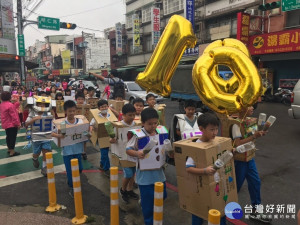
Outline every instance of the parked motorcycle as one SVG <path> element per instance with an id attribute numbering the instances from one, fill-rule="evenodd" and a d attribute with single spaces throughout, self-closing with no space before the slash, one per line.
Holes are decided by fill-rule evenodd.
<path id="1" fill-rule="evenodd" d="M 274 95 L 276 102 L 280 102 L 286 105 L 290 105 L 291 103 L 291 99 L 292 91 L 288 89 L 280 88 L 278 88 L 278 92 L 274 94 Z"/>

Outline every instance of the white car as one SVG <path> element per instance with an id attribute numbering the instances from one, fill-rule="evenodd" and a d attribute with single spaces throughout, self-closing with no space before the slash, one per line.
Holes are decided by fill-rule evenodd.
<path id="1" fill-rule="evenodd" d="M 294 88 L 291 98 L 291 108 L 289 109 L 288 110 L 289 117 L 295 119 L 300 119 L 300 80 L 298 80 L 298 81 Z"/>
<path id="2" fill-rule="evenodd" d="M 145 102 L 146 100 L 146 95 L 149 94 L 136 83 L 133 81 L 126 81 L 124 82 L 125 88 L 125 99 L 132 103 L 132 101 L 136 98 L 142 98 Z M 163 101 L 164 98 L 163 97 L 156 94 L 154 94 L 157 103 Z M 146 105 L 146 102 L 145 103 Z"/>

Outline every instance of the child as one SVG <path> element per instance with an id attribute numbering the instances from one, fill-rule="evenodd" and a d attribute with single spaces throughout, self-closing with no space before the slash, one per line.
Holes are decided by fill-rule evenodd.
<path id="1" fill-rule="evenodd" d="M 139 197 L 133 190 L 133 186 L 136 168 L 136 166 L 132 166 L 134 167 L 123 167 L 124 177 L 122 181 L 122 187 L 120 188 L 120 192 L 121 196 L 125 203 L 129 203 L 129 198 L 131 198 L 137 200 L 139 199 Z M 133 105 L 129 104 L 125 104 L 122 109 L 123 119 L 121 122 L 127 127 L 133 127 L 136 125 L 134 121 L 136 111 Z M 123 140 L 117 140 L 114 138 L 110 140 L 112 144 Z M 126 151 L 125 145 L 123 151 Z"/>
<path id="2" fill-rule="evenodd" d="M 95 92 L 95 88 L 93 87 L 88 87 L 88 93 L 86 97 L 87 99 L 90 98 L 96 98 Z"/>
<path id="3" fill-rule="evenodd" d="M 67 174 L 68 184 L 70 188 L 69 194 L 73 199 L 74 197 L 73 184 L 72 179 L 71 160 L 74 159 L 78 159 L 79 171 L 81 174 L 83 166 L 82 168 L 82 166 L 81 155 L 83 151 L 84 147 L 84 142 L 80 142 L 72 145 L 64 146 L 63 149 L 63 158 Z M 64 103 L 64 111 L 66 112 L 67 116 L 65 120 L 66 124 L 71 125 L 80 124 L 84 123 L 82 119 L 75 118 L 76 106 L 75 102 L 71 100 L 69 100 Z M 62 134 L 57 134 L 57 130 L 53 130 L 52 135 L 54 137 L 59 138 L 63 138 L 66 137 Z"/>
<path id="4" fill-rule="evenodd" d="M 135 107 L 136 111 L 136 115 L 135 120 L 140 120 L 141 116 L 141 112 L 143 111 L 144 107 L 144 100 L 140 98 L 137 98 L 133 100 L 133 106 Z"/>
<path id="5" fill-rule="evenodd" d="M 200 131 L 199 128 L 197 124 L 197 115 L 195 115 L 196 109 L 196 102 L 192 100 L 186 100 L 185 103 L 184 109 L 185 111 L 185 115 L 179 114 L 175 115 L 177 119 L 176 130 L 176 134 L 173 141 L 177 141 L 183 139 L 187 139 L 196 135 L 200 135 Z"/>
<path id="6" fill-rule="evenodd" d="M 84 92 L 78 91 L 76 95 L 75 96 L 76 104 L 79 105 L 84 105 L 85 103 L 85 97 L 83 93 Z"/>
<path id="7" fill-rule="evenodd" d="M 202 132 L 202 136 L 196 141 L 198 142 L 209 142 L 209 141 L 214 139 L 216 136 L 218 132 L 219 120 L 216 115 L 215 115 L 211 113 L 205 113 L 199 116 L 197 121 L 200 131 Z M 205 175 L 209 176 L 213 176 L 216 171 L 213 167 L 214 166 L 209 166 L 205 168 L 196 168 L 196 166 L 194 160 L 190 157 L 188 157 L 186 163 L 186 171 L 196 176 L 201 176 Z M 203 223 L 203 219 L 198 217 L 194 215 L 192 215 L 192 225 L 202 225 Z M 226 216 L 222 216 L 220 225 L 226 225 Z"/>
<path id="8" fill-rule="evenodd" d="M 128 136 L 130 137 L 126 147 L 126 153 L 130 156 L 138 158 L 137 168 L 136 172 L 136 176 L 137 184 L 139 185 L 141 200 L 142 211 L 143 213 L 145 225 L 153 225 L 154 194 L 154 186 L 155 182 L 164 182 L 164 200 L 167 196 L 166 189 L 166 183 L 165 185 L 166 178 L 162 167 L 148 170 L 140 170 L 143 161 L 142 159 L 148 160 L 145 157 L 144 151 L 140 149 L 142 144 L 146 144 L 150 141 L 156 141 L 160 146 L 164 140 L 167 139 L 168 135 L 167 133 L 163 133 L 159 134 L 157 129 L 158 121 L 159 116 L 156 110 L 152 108 L 148 108 L 143 110 L 141 114 L 141 119 L 143 128 L 129 131 Z M 158 146 L 156 145 L 154 148 L 160 153 Z M 135 132 L 135 135 L 131 135 Z"/>
<path id="9" fill-rule="evenodd" d="M 247 162 L 235 160 L 235 169 L 237 185 L 237 192 L 239 192 L 243 184 L 245 179 L 247 179 L 248 187 L 251 203 L 254 210 L 256 206 L 261 204 L 261 197 L 260 193 L 261 183 L 256 166 L 254 158 Z M 253 124 L 253 126 L 249 126 L 247 122 L 246 123 L 247 116 L 251 116 L 253 113 L 253 108 L 252 106 L 242 110 L 239 114 L 239 121 L 241 121 L 242 128 L 244 132 L 244 136 L 242 136 L 242 131 L 240 127 L 235 123 L 232 127 L 232 135 L 234 146 L 235 147 L 242 145 L 248 142 L 253 141 L 257 138 L 263 137 L 266 133 L 265 131 L 257 131 L 257 123 Z M 250 218 L 261 221 L 265 223 L 270 223 L 271 221 L 267 216 L 261 213 L 255 212 L 253 211 L 249 216 Z"/>
<path id="10" fill-rule="evenodd" d="M 99 169 L 104 171 L 104 174 L 109 177 L 110 175 L 110 170 L 109 172 L 110 166 L 110 162 L 108 154 L 109 150 L 109 147 L 101 148 L 101 143 L 99 143 L 100 147 L 101 156 L 100 163 L 100 167 Z M 108 102 L 105 100 L 99 100 L 97 106 L 98 104 L 98 108 L 100 111 L 101 112 L 97 115 L 103 118 L 109 118 L 110 116 L 110 114 L 108 112 Z M 94 118 L 93 118 L 90 123 L 90 131 L 91 133 L 94 128 L 94 126 L 96 122 Z"/>
<path id="11" fill-rule="evenodd" d="M 76 95 L 75 96 L 76 104 L 79 105 L 84 105 L 85 103 L 85 97 L 83 93 L 84 92 L 78 91 Z M 82 158 L 85 160 L 87 160 L 86 147 L 86 141 L 84 144 L 84 150 L 82 154 Z"/>
<path id="12" fill-rule="evenodd" d="M 28 116 L 29 112 L 29 108 L 27 104 L 27 99 L 29 96 L 29 92 L 27 89 L 25 92 L 24 90 L 24 95 L 22 99 L 23 99 L 24 103 L 23 104 L 23 118 L 24 124 Z"/>
<path id="13" fill-rule="evenodd" d="M 65 96 L 71 96 L 71 90 L 70 89 L 66 89 L 65 92 Z"/>
<path id="14" fill-rule="evenodd" d="M 149 108 L 155 108 L 156 102 L 155 96 L 151 93 L 147 94 L 146 98 L 146 102 L 149 106 Z"/>
<path id="15" fill-rule="evenodd" d="M 43 176 L 47 177 L 46 158 L 46 153 L 52 151 L 51 148 L 51 140 L 45 140 L 41 141 L 32 139 L 33 145 L 32 143 L 33 151 L 33 156 L 32 161 L 33 159 L 33 166 L 38 169 L 40 165 L 38 159 L 42 151 L 43 159 L 41 173 Z M 39 110 L 41 111 L 31 110 L 26 120 L 25 125 L 27 127 L 35 124 L 36 121 L 41 120 L 39 124 L 43 122 L 42 120 L 42 116 L 46 116 L 50 113 L 43 111 Z M 46 107 L 46 103 L 42 102 L 37 102 L 36 104 L 37 108 L 38 108 L 42 109 Z M 46 127 L 47 126 L 42 126 L 44 130 L 39 130 L 40 132 L 44 132 L 48 131 Z M 32 127 L 32 132 L 34 132 L 34 130 Z"/>

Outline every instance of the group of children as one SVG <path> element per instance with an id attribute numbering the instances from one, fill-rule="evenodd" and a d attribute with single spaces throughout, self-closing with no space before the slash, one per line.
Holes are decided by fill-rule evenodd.
<path id="1" fill-rule="evenodd" d="M 159 122 L 159 114 L 156 109 L 156 103 L 154 94 L 147 94 L 146 101 L 148 107 L 144 110 L 144 101 L 141 99 L 135 99 L 132 104 L 125 104 L 120 113 L 109 105 L 108 101 L 102 99 L 98 101 L 97 106 L 99 112 L 98 117 L 110 119 L 111 111 L 125 127 L 133 128 L 128 134 L 127 139 L 122 151 L 126 151 L 127 155 L 136 159 L 137 166 L 127 167 L 122 168 L 124 175 L 120 189 L 120 193 L 123 200 L 128 203 L 130 199 L 139 199 L 139 195 L 133 192 L 135 181 L 139 188 L 143 215 L 145 224 L 148 225 L 153 224 L 154 182 L 161 182 L 165 183 L 166 179 L 164 172 L 163 167 L 157 168 L 150 170 L 141 170 L 140 166 L 145 158 L 146 154 L 142 149 L 146 143 L 152 140 L 158 141 L 159 147 L 165 139 L 169 139 L 168 135 L 162 134 L 157 129 Z M 214 139 L 218 135 L 219 119 L 214 113 L 205 113 L 198 116 L 196 113 L 196 104 L 192 101 L 187 101 L 185 105 L 185 115 L 177 115 L 177 121 L 174 126 L 173 139 L 175 141 L 182 139 L 186 139 L 201 134 L 197 142 L 208 142 Z M 253 207 L 261 203 L 260 192 L 260 181 L 254 159 L 247 162 L 235 161 L 236 174 L 237 180 L 237 190 L 239 191 L 245 179 L 247 179 L 250 196 Z M 79 171 L 82 171 L 82 167 L 81 156 L 85 148 L 85 143 L 82 142 L 63 147 L 63 158 L 67 173 L 68 183 L 70 190 L 70 195 L 73 196 L 71 168 L 70 159 L 77 158 L 79 162 Z M 75 96 L 76 102 L 69 100 L 64 103 L 64 110 L 66 114 L 65 122 L 70 125 L 79 124 L 83 121 L 75 118 L 77 105 L 81 105 L 85 104 L 87 98 L 94 98 L 94 90 L 89 90 L 88 96 L 81 92 L 77 92 Z M 235 147 L 243 144 L 265 135 L 266 132 L 253 129 L 243 137 L 241 129 L 246 129 L 235 125 L 232 130 L 232 136 Z M 51 150 L 51 146 L 50 141 L 33 141 L 33 164 L 37 169 L 39 165 L 38 157 L 42 151 L 43 159 L 42 174 L 46 175 L 46 168 L 45 153 Z M 186 171 L 191 174 L 205 176 L 213 176 L 216 171 L 212 166 L 201 168 L 196 167 L 193 158 L 188 157 L 186 161 Z M 109 156 L 109 147 L 101 147 L 101 143 L 99 143 L 101 155 L 99 168 L 104 171 L 105 175 L 109 176 L 110 161 Z M 24 125 L 29 126 L 33 124 L 46 113 L 42 111 L 35 114 L 29 114 Z M 255 212 L 249 217 L 265 222 L 271 222 L 266 216 Z M 240 112 L 239 117 L 242 120 L 253 113 L 253 108 L 250 107 Z M 192 214 L 192 225 L 199 225 L 203 223 L 203 219 Z M 94 117 L 90 122 L 89 132 L 96 130 Z M 64 134 L 58 134 L 56 130 L 52 130 L 52 136 L 56 138 L 64 138 Z M 120 141 L 116 138 L 110 138 L 110 143 L 113 145 Z M 141 120 L 141 127 L 135 129 L 137 120 Z M 58 93 L 54 99 L 62 101 L 62 97 Z M 226 224 L 226 219 L 224 215 L 221 220 L 221 225 Z M 123 101 L 122 96 L 116 95 L 117 100 Z M 42 102 L 36 105 L 40 107 L 46 107 Z M 166 185 L 164 185 L 164 198 L 166 198 Z"/>

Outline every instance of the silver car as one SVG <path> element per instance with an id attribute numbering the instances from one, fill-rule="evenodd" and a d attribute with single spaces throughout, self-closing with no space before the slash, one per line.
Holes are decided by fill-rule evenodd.
<path id="1" fill-rule="evenodd" d="M 145 102 L 146 100 L 146 95 L 149 94 L 136 83 L 133 81 L 126 81 L 125 83 L 124 81 L 125 89 L 125 99 L 132 103 L 135 98 L 142 98 Z M 156 99 L 156 101 L 157 103 L 163 101 L 164 98 L 163 97 L 153 93 Z M 150 91 L 149 93 L 151 93 Z"/>
<path id="2" fill-rule="evenodd" d="M 288 109 L 288 114 L 290 118 L 296 119 L 300 119 L 300 80 L 298 80 L 298 81 L 294 88 L 291 99 L 291 107 L 292 108 Z"/>

